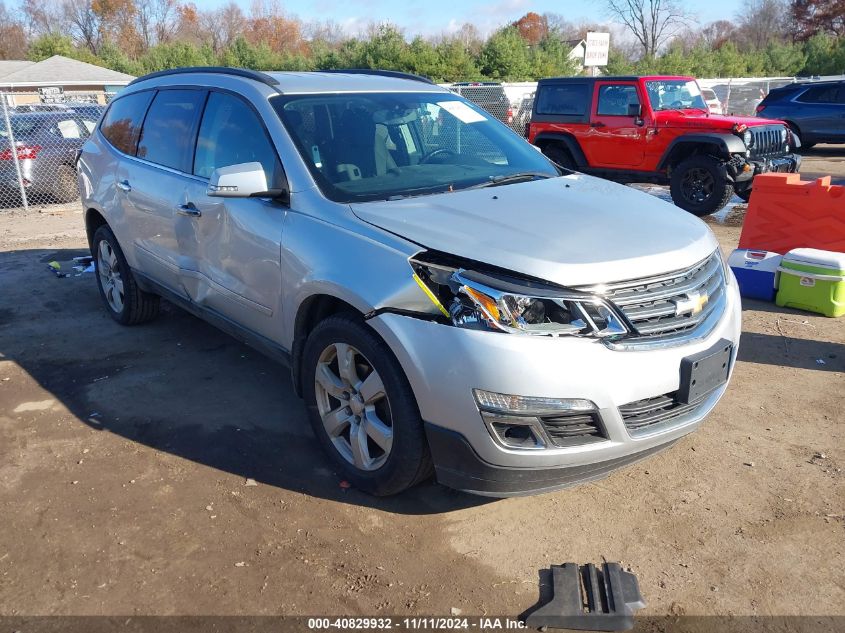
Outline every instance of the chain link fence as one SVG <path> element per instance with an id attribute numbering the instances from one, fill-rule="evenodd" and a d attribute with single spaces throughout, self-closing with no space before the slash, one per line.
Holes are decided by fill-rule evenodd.
<path id="1" fill-rule="evenodd" d="M 42 93 L 0 93 L 0 212 L 74 202 L 79 198 L 75 162 L 77 152 L 95 127 L 98 120 L 105 108 L 103 94 L 81 93 L 66 93 L 63 101 L 57 101 L 52 94 L 47 99 Z"/>
<path id="2" fill-rule="evenodd" d="M 441 85 L 475 103 L 486 110 L 523 136 L 530 120 L 537 83 L 529 82 L 513 83 L 468 82 Z M 723 113 L 731 115 L 752 116 L 756 115 L 756 107 L 771 90 L 798 81 L 811 81 L 807 78 L 777 77 L 773 78 L 734 78 L 698 79 L 700 87 L 712 89 L 721 103 Z M 845 76 L 812 78 L 816 80 L 845 79 Z"/>

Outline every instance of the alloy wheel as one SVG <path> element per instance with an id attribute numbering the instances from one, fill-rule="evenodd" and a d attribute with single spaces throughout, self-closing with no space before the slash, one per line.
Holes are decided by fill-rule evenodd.
<path id="1" fill-rule="evenodd" d="M 715 183 L 713 176 L 708 170 L 700 167 L 695 167 L 690 169 L 684 174 L 681 186 L 682 193 L 686 199 L 696 204 L 700 204 L 706 201 L 713 194 Z"/>
<path id="2" fill-rule="evenodd" d="M 361 352 L 351 345 L 344 343 L 334 343 L 324 349 L 317 362 L 314 379 L 317 408 L 325 430 L 336 450 L 348 462 L 363 471 L 374 471 L 384 465 L 390 454 L 393 443 L 393 421 L 388 399 L 382 379 L 376 370 Z"/>
<path id="3" fill-rule="evenodd" d="M 98 271 L 100 282 L 104 295 L 111 309 L 118 313 L 122 312 L 124 305 L 124 283 L 119 270 L 117 256 L 111 245 L 105 240 L 100 240 L 97 251 Z"/>

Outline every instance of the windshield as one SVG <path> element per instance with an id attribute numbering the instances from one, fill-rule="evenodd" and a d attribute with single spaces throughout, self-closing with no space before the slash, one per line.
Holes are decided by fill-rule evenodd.
<path id="1" fill-rule="evenodd" d="M 513 132 L 483 110 L 455 95 L 435 93 L 356 93 L 283 96 L 274 99 L 273 104 L 321 189 L 328 198 L 340 202 L 378 200 L 459 190 L 478 185 L 514 182 L 524 179 L 552 177 L 560 174 L 552 163 Z"/>
<path id="2" fill-rule="evenodd" d="M 657 80 L 646 82 L 646 87 L 653 111 L 676 109 L 699 109 L 707 111 L 707 107 L 702 97 L 700 88 L 695 80 Z"/>

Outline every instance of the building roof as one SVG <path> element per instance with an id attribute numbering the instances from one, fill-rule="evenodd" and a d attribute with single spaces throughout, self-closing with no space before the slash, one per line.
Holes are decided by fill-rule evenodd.
<path id="1" fill-rule="evenodd" d="M 134 76 L 58 55 L 54 56 L 39 62 L 23 61 L 8 61 L 0 62 L 0 87 L 76 86 L 81 85 L 124 85 L 133 80 Z"/>
<path id="2" fill-rule="evenodd" d="M 16 72 L 35 63 L 35 62 L 24 60 L 0 60 L 0 78 L 12 73 Z"/>

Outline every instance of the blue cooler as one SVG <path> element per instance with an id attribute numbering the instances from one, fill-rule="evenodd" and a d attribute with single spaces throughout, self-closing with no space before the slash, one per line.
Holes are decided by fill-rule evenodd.
<path id="1" fill-rule="evenodd" d="M 780 254 L 767 251 L 744 249 L 735 249 L 729 258 L 728 263 L 738 282 L 741 296 L 747 298 L 768 301 L 774 301 L 776 292 L 776 275 L 782 259 Z"/>

